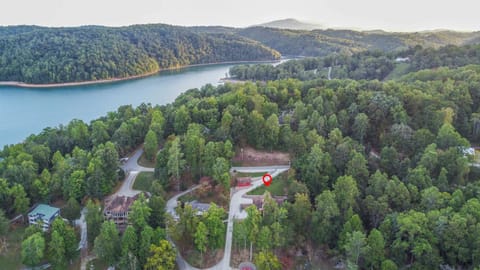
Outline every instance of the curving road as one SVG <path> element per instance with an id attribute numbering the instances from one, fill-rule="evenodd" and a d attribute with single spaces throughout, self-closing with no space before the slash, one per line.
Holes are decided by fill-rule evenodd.
<path id="1" fill-rule="evenodd" d="M 263 182 L 261 177 L 253 178 L 252 185 L 248 187 L 236 190 L 235 188 L 231 188 L 231 195 L 229 208 L 228 219 L 224 252 L 224 256 L 220 262 L 216 265 L 205 269 L 212 270 L 221 270 L 232 269 L 230 266 L 233 237 L 233 224 L 235 219 L 243 219 L 247 217 L 246 211 L 241 210 L 241 204 L 253 203 L 252 199 L 242 197 L 246 194 L 246 193 L 262 185 Z M 232 167 L 232 171 L 247 172 L 269 172 L 274 177 L 286 171 L 291 167 L 287 166 L 266 166 L 264 167 Z M 167 201 L 166 211 L 175 217 L 175 207 L 177 207 L 177 202 L 178 198 L 200 187 L 197 185 L 179 194 Z M 200 270 L 190 265 L 183 259 L 179 253 L 177 255 L 177 264 L 181 270 Z"/>
<path id="2" fill-rule="evenodd" d="M 228 219 L 226 235 L 226 241 L 224 251 L 224 256 L 220 262 L 216 265 L 205 270 L 221 270 L 232 269 L 230 266 L 233 235 L 233 227 L 234 219 L 243 219 L 247 217 L 246 212 L 241 210 L 240 204 L 253 203 L 252 199 L 242 197 L 247 193 L 263 184 L 261 176 L 252 179 L 252 185 L 248 187 L 239 189 L 232 188 L 228 215 Z M 133 196 L 141 192 L 132 188 L 132 187 L 139 172 L 145 171 L 148 172 L 153 172 L 154 168 L 143 167 L 138 164 L 138 160 L 141 156 L 143 152 L 143 148 L 138 148 L 133 154 L 121 167 L 125 172 L 127 176 L 121 187 L 115 194 L 118 195 Z M 289 170 L 290 166 L 263 166 L 261 167 L 232 167 L 231 170 L 234 171 L 251 173 L 258 172 L 269 172 L 274 177 L 285 171 Z M 196 185 L 176 195 L 168 200 L 166 206 L 166 212 L 176 217 L 175 209 L 178 205 L 178 198 L 198 188 L 201 185 Z M 201 270 L 188 264 L 181 256 L 178 251 L 176 261 L 180 270 Z M 173 246 L 176 245 L 169 239 Z"/>

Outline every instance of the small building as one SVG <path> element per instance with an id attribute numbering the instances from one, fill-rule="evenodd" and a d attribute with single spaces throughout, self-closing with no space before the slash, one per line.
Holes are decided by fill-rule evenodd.
<path id="1" fill-rule="evenodd" d="M 198 212 L 195 214 L 199 215 L 203 215 L 203 213 L 208 211 L 210 207 L 210 204 L 205 203 L 201 203 L 195 200 L 187 203 L 187 204 L 191 205 L 193 210 L 195 210 Z"/>
<path id="2" fill-rule="evenodd" d="M 240 177 L 236 178 L 236 186 L 239 187 L 246 187 L 251 185 L 252 179 L 251 177 Z"/>
<path id="3" fill-rule="evenodd" d="M 395 60 L 395 62 L 399 63 L 404 62 L 409 62 L 410 60 L 410 58 L 408 57 L 403 57 L 405 58 L 401 57 L 397 57 Z"/>
<path id="4" fill-rule="evenodd" d="M 29 224 L 34 225 L 41 226 L 41 227 L 43 231 L 47 231 L 50 227 L 51 224 L 56 217 L 60 215 L 60 209 L 56 207 L 54 207 L 44 204 L 38 204 L 32 211 L 28 213 Z"/>
<path id="5" fill-rule="evenodd" d="M 139 197 L 139 196 L 144 193 L 140 193 L 132 197 L 126 196 L 116 196 L 109 200 L 105 202 L 105 206 L 103 212 L 105 220 L 110 220 L 114 222 L 120 230 L 124 228 L 128 225 L 128 215 L 131 209 L 130 209 L 133 204 Z"/>

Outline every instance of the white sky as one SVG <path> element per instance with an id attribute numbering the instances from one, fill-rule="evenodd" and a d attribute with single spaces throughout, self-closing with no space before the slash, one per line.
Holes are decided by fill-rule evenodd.
<path id="1" fill-rule="evenodd" d="M 147 23 L 164 23 L 180 25 L 220 25 L 242 27 L 278 19 L 291 18 L 319 23 L 332 27 L 349 27 L 359 29 L 381 29 L 393 31 L 410 31 L 440 29 L 465 30 L 465 31 L 480 30 L 480 0 L 457 0 L 453 1 L 435 0 L 290 0 L 134 0 L 127 1 L 123 0 L 0 0 L 0 25 L 7 25 L 30 24 L 52 26 L 103 25 L 114 26 Z"/>

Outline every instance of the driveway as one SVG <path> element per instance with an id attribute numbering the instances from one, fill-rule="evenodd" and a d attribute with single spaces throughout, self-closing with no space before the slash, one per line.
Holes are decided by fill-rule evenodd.
<path id="1" fill-rule="evenodd" d="M 233 227 L 234 219 L 243 219 L 247 217 L 246 211 L 241 210 L 241 204 L 249 203 L 253 203 L 253 199 L 245 198 L 243 196 L 250 191 L 262 185 L 263 184 L 262 177 L 253 178 L 252 185 L 248 187 L 240 189 L 235 192 L 233 188 L 231 190 L 231 195 L 229 208 L 228 219 L 226 234 L 226 239 L 224 251 L 224 256 L 220 262 L 216 265 L 205 269 L 212 270 L 221 270 L 232 269 L 230 266 L 233 235 Z M 281 173 L 286 171 L 291 167 L 287 166 L 264 166 L 262 167 L 232 167 L 231 171 L 248 172 L 269 172 L 274 178 Z M 177 202 L 178 198 L 198 188 L 199 184 L 173 197 L 167 201 L 166 211 L 175 217 L 175 207 L 177 207 Z M 198 269 L 188 264 L 181 256 L 178 251 L 176 261 L 180 270 L 198 270 Z M 169 239 L 174 246 L 175 244 Z"/>

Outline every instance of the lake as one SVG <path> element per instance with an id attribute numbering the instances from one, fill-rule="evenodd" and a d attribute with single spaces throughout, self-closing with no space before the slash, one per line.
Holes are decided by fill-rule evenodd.
<path id="1" fill-rule="evenodd" d="M 223 78 L 233 64 L 218 64 L 205 66 L 191 67 L 174 71 L 165 71 L 153 76 L 134 80 L 103 84 L 68 87 L 31 89 L 6 86 L 0 86 L 0 149 L 7 144 L 19 143 L 31 134 L 40 133 L 44 128 L 57 126 L 61 124 L 66 124 L 73 119 L 80 119 L 88 123 L 90 121 L 104 115 L 108 112 L 116 110 L 119 106 L 129 104 L 137 106 L 143 102 L 162 105 L 174 101 L 177 96 L 189 89 L 198 88 L 209 83 L 215 85 L 219 85 L 219 79 Z"/>

